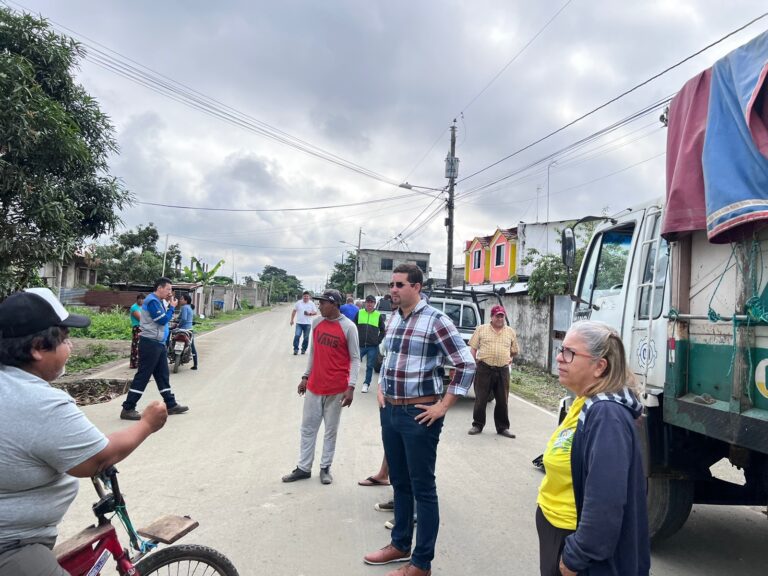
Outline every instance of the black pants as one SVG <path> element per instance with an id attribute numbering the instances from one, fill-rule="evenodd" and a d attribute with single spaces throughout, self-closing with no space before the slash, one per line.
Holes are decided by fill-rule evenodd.
<path id="1" fill-rule="evenodd" d="M 122 406 L 126 410 L 135 410 L 138 402 L 141 398 L 150 378 L 153 377 L 168 409 L 174 407 L 177 403 L 171 389 L 169 377 L 167 350 L 165 343 L 154 341 L 140 336 L 139 343 L 139 365 L 129 390 L 127 397 Z"/>
<path id="2" fill-rule="evenodd" d="M 509 379 L 509 366 L 499 367 L 491 366 L 483 362 L 478 362 L 474 381 L 475 401 L 473 415 L 473 426 L 482 430 L 486 422 L 486 407 L 490 398 L 495 398 L 494 421 L 497 432 L 509 429 L 510 425 L 508 411 Z"/>
<path id="3" fill-rule="evenodd" d="M 541 576 L 561 576 L 559 565 L 560 559 L 564 545 L 565 538 L 574 532 L 571 530 L 561 529 L 554 526 L 548 521 L 539 507 L 537 507 L 536 516 L 536 525 L 539 541 L 540 571 Z"/>

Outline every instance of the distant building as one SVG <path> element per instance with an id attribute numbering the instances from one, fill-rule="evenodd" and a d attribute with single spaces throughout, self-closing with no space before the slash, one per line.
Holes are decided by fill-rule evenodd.
<path id="1" fill-rule="evenodd" d="M 97 284 L 97 272 L 95 262 L 90 258 L 80 254 L 67 258 L 63 263 L 60 261 L 51 261 L 47 263 L 39 269 L 38 273 L 40 277 L 47 286 L 57 292 L 61 289 L 85 288 Z"/>
<path id="2" fill-rule="evenodd" d="M 380 295 L 388 293 L 393 270 L 400 264 L 409 263 L 415 264 L 422 270 L 425 280 L 429 279 L 431 270 L 430 265 L 430 253 L 388 250 L 360 249 L 359 254 L 359 265 L 357 277 L 358 289 L 358 297 L 369 294 Z"/>

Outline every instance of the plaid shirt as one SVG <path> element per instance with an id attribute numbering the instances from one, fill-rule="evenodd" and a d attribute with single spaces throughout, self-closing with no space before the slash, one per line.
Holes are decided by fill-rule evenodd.
<path id="1" fill-rule="evenodd" d="M 420 397 L 441 394 L 443 390 L 443 382 L 437 371 L 446 357 L 455 368 L 454 374 L 446 392 L 456 395 L 466 395 L 473 380 L 476 366 L 470 352 L 451 320 L 444 314 L 421 300 L 407 318 L 403 318 L 400 309 L 393 317 L 388 326 L 384 342 L 388 351 L 382 371 L 380 384 L 386 397 L 395 399 Z"/>

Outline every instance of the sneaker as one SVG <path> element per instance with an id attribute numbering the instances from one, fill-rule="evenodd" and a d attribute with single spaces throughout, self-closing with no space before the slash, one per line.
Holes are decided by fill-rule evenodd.
<path id="1" fill-rule="evenodd" d="M 125 420 L 132 420 L 137 421 L 141 419 L 140 415 L 135 409 L 131 410 L 123 409 L 120 414 L 120 419 Z"/>
<path id="2" fill-rule="evenodd" d="M 395 524 L 395 520 L 393 517 L 392 519 L 387 521 L 384 523 L 384 527 L 389 530 L 393 529 Z M 414 526 L 417 522 L 417 518 L 415 514 L 414 513 L 413 521 Z"/>
<path id="3" fill-rule="evenodd" d="M 410 551 L 401 551 L 390 544 L 377 551 L 367 554 L 364 558 L 364 563 L 371 565 L 382 565 L 394 562 L 398 562 L 409 561 L 411 557 Z"/>
<path id="4" fill-rule="evenodd" d="M 394 502 L 392 498 L 388 501 L 374 504 L 374 510 L 382 512 L 390 512 L 394 510 Z"/>
<path id="5" fill-rule="evenodd" d="M 198 366 L 194 366 L 190 368 L 192 369 L 190 370 L 198 370 Z"/>
<path id="6" fill-rule="evenodd" d="M 170 415 L 181 414 L 186 412 L 190 409 L 188 408 L 190 407 L 177 404 L 176 405 L 172 407 L 167 409 L 167 413 Z"/>
<path id="7" fill-rule="evenodd" d="M 320 468 L 320 480 L 322 484 L 327 485 L 333 483 L 333 478 L 330 472 L 330 467 Z"/>
<path id="8" fill-rule="evenodd" d="M 306 354 L 307 350 L 302 350 L 301 353 L 302 355 Z"/>
<path id="9" fill-rule="evenodd" d="M 361 392 L 363 393 L 367 393 L 369 390 L 369 386 L 371 386 L 367 383 L 364 383 L 362 386 Z"/>
<path id="10" fill-rule="evenodd" d="M 469 435 L 476 435 L 481 433 L 482 431 L 482 429 L 476 426 L 472 426 L 468 432 Z"/>
<path id="11" fill-rule="evenodd" d="M 311 472 L 305 471 L 301 469 L 297 466 L 291 473 L 282 477 L 282 482 L 293 482 L 299 480 L 307 479 L 311 477 Z"/>
<path id="12" fill-rule="evenodd" d="M 515 434 L 510 431 L 509 429 L 505 429 L 497 432 L 498 435 L 513 439 L 516 438 Z"/>
<path id="13" fill-rule="evenodd" d="M 293 353 L 293 355 L 298 355 L 298 350 L 294 350 Z"/>

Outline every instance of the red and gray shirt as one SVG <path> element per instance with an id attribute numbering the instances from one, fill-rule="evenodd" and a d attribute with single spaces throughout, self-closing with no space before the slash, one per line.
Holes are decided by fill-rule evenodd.
<path id="1" fill-rule="evenodd" d="M 357 329 L 354 323 L 345 316 L 340 314 L 339 318 L 333 319 L 319 318 L 314 321 L 312 327 L 312 345 L 309 353 L 307 369 L 304 375 L 308 378 L 307 388 L 313 393 L 319 395 L 333 395 L 345 392 L 348 386 L 355 387 L 360 364 L 360 356 Z"/>

